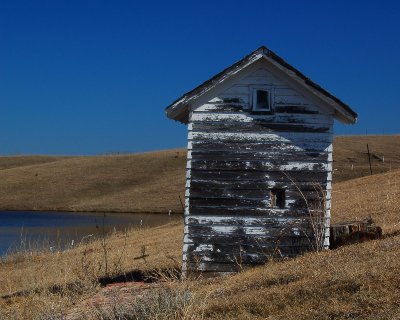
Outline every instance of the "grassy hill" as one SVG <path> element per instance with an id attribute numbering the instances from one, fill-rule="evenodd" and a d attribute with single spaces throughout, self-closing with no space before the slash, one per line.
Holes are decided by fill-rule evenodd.
<path id="1" fill-rule="evenodd" d="M 370 175 L 370 171 L 367 150 L 367 144 L 368 144 L 371 156 L 371 163 L 373 174 L 385 172 L 395 169 L 400 168 L 400 136 L 339 136 L 334 139 L 333 152 L 333 157 L 334 161 L 333 166 L 334 170 L 333 175 L 333 182 L 339 182 L 363 176 Z"/>
<path id="2" fill-rule="evenodd" d="M 182 149 L 127 155 L 75 157 L 28 156 L 0 157 L 0 210 L 49 210 L 139 212 L 166 212 L 170 209 L 178 212 L 182 211 L 179 196 L 183 196 L 185 181 L 186 151 Z M 334 138 L 334 171 L 333 178 L 335 183 L 370 174 L 366 146 L 368 142 L 372 157 L 373 173 L 385 172 L 400 167 L 400 136 L 351 136 Z"/>
<path id="3" fill-rule="evenodd" d="M 155 302 L 164 301 L 167 307 L 164 312 L 145 319 L 334 319 L 397 319 L 400 312 L 400 278 L 397 273 L 400 268 L 400 187 L 400 170 L 335 183 L 333 214 L 335 220 L 362 218 L 371 212 L 374 219 L 383 227 L 386 237 L 382 239 L 343 247 L 330 251 L 309 254 L 284 261 L 274 261 L 264 266 L 250 269 L 231 277 L 210 280 L 202 279 L 179 282 L 168 281 L 163 284 L 169 290 Z M 105 276 L 128 275 L 134 270 L 141 272 L 154 272 L 165 279 L 161 270 L 180 267 L 183 224 L 175 223 L 147 230 L 135 230 L 110 236 L 104 240 L 96 240 L 61 253 L 40 253 L 17 254 L 0 261 L 0 319 L 53 319 L 55 315 L 72 308 L 100 290 L 99 281 Z M 104 315 L 104 319 L 115 319 L 115 308 L 106 316 L 99 305 L 93 309 L 77 308 L 88 313 L 87 318 L 82 315 L 79 319 L 98 318 L 99 312 Z M 125 307 L 123 293 L 114 296 L 115 306 Z"/>
<path id="4" fill-rule="evenodd" d="M 0 157 L 0 209 L 17 210 L 55 210 L 78 211 L 153 212 L 166 212 L 170 209 L 177 211 L 182 211 L 179 198 L 184 192 L 184 170 L 186 162 L 186 153 L 181 150 L 164 151 L 129 155 L 82 157 Z"/>
<path id="5" fill-rule="evenodd" d="M 334 184 L 332 199 L 332 218 L 333 222 L 355 219 L 362 219 L 371 216 L 376 223 L 383 227 L 385 232 L 392 232 L 400 229 L 400 169 L 388 172 L 359 178 Z"/>
<path id="6" fill-rule="evenodd" d="M 346 247 L 333 251 L 320 253 L 307 254 L 301 257 L 283 262 L 273 262 L 266 266 L 253 269 L 226 279 L 219 279 L 205 285 L 199 290 L 203 296 L 209 298 L 203 310 L 207 319 L 314 319 L 322 320 L 339 319 L 397 319 L 400 311 L 400 279 L 396 271 L 400 266 L 398 257 L 400 253 L 400 236 Z"/>

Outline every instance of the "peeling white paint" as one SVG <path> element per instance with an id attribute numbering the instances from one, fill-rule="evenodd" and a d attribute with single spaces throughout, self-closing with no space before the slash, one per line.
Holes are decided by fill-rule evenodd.
<path id="1" fill-rule="evenodd" d="M 326 184 L 326 208 L 324 220 L 327 226 L 330 221 L 332 166 L 332 133 L 333 119 L 332 112 L 318 106 L 295 88 L 275 77 L 267 70 L 258 68 L 235 84 L 227 86 L 213 97 L 209 97 L 201 104 L 198 100 L 192 107 L 191 121 L 188 126 L 188 154 L 185 197 L 185 217 L 183 267 L 185 271 L 188 266 L 186 260 L 190 258 L 189 251 L 198 255 L 202 259 L 197 270 L 224 272 L 227 264 L 233 261 L 228 259 L 220 268 L 213 258 L 214 254 L 229 255 L 224 249 L 216 248 L 218 243 L 211 243 L 220 236 L 232 237 L 232 244 L 242 237 L 252 237 L 270 242 L 285 232 L 287 236 L 304 238 L 309 229 L 306 230 L 308 213 L 290 207 L 298 203 L 299 195 L 294 192 L 296 188 L 305 188 L 312 183 L 307 180 L 281 183 L 273 180 L 277 172 L 294 172 L 300 177 L 302 172 L 308 173 L 319 172 L 319 177 L 326 175 L 320 182 Z M 274 87 L 274 104 L 281 107 L 298 106 L 294 111 L 303 110 L 309 113 L 283 113 L 272 115 L 249 114 L 252 93 L 250 89 L 255 85 L 266 85 Z M 219 170 L 243 172 L 260 172 L 260 178 L 256 177 L 257 181 L 266 182 L 265 193 L 251 195 L 252 190 L 231 175 L 232 182 L 222 180 L 218 175 Z M 270 208 L 271 203 L 269 189 L 276 187 L 286 189 L 285 209 Z M 236 130 L 235 124 L 251 127 L 255 123 L 268 123 L 281 125 L 278 132 L 245 130 Z M 190 180 L 199 177 L 199 172 L 216 172 L 215 178 Z M 292 248 L 295 255 L 299 239 L 292 243 L 283 244 L 281 248 Z M 208 152 L 210 143 L 220 157 L 214 158 L 212 152 Z M 244 251 L 245 255 L 257 259 L 259 254 Z M 205 200 L 194 205 L 191 196 Z M 224 204 L 218 204 L 218 198 L 231 201 Z M 198 124 L 211 123 L 210 130 Z M 329 234 L 325 233 L 325 245 L 329 244 Z M 311 131 L 309 128 L 325 132 L 296 132 L 299 131 Z M 308 158 L 310 152 L 320 153 L 313 157 Z M 217 124 L 220 128 L 218 133 L 212 130 Z M 245 210 L 254 215 L 245 215 L 240 210 Z M 232 124 L 229 128 L 219 126 L 227 123 Z M 224 150 L 229 152 L 231 159 L 223 154 Z M 201 91 L 193 101 L 205 93 Z M 236 200 L 250 201 L 237 204 Z M 292 155 L 299 160 L 289 160 Z M 299 128 L 291 131 L 290 126 Z M 214 216 L 206 211 L 213 210 Z M 226 144 L 232 145 L 228 151 Z M 208 198 L 214 201 L 207 204 Z M 235 159 L 236 153 L 241 157 Z M 258 206 L 252 205 L 255 200 Z M 224 111 L 224 107 L 231 108 Z M 296 213 L 304 215 L 299 217 Z M 253 151 L 256 146 L 258 151 Z M 265 190 L 260 188 L 255 191 Z"/>
<path id="2" fill-rule="evenodd" d="M 246 141 L 250 142 L 254 141 L 265 142 L 288 143 L 294 144 L 308 142 L 322 143 L 326 143 L 326 149 L 330 145 L 331 141 L 330 142 L 331 137 L 329 133 L 297 133 L 297 134 L 285 132 L 277 133 L 247 133 L 231 132 L 227 133 L 215 132 L 189 132 L 188 137 L 191 140 L 217 140 L 222 141 L 231 140 L 240 142 L 242 141 Z"/>
<path id="3" fill-rule="evenodd" d="M 300 236 L 300 230 L 297 228 L 293 228 L 291 229 L 294 234 L 294 235 L 299 236 Z"/>
<path id="4" fill-rule="evenodd" d="M 214 246 L 212 245 L 206 244 L 202 244 L 198 246 L 197 246 L 195 250 L 193 251 L 196 252 L 213 251 Z"/>
<path id="5" fill-rule="evenodd" d="M 217 122 L 230 121 L 244 123 L 251 123 L 257 120 L 261 120 L 266 122 L 286 124 L 312 124 L 329 125 L 333 124 L 331 116 L 316 114 L 318 115 L 304 115 L 294 114 L 264 115 L 250 114 L 246 113 L 234 112 L 225 113 L 203 112 L 195 111 L 192 115 L 192 122 L 196 122 L 211 121 Z"/>

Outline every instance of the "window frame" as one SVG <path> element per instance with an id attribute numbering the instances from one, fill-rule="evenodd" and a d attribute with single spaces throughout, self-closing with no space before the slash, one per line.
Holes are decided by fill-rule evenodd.
<path id="1" fill-rule="evenodd" d="M 276 209 L 285 209 L 286 207 L 286 189 L 284 188 L 272 188 L 271 190 L 270 188 L 271 207 L 271 208 Z"/>
<path id="2" fill-rule="evenodd" d="M 269 113 L 267 114 L 273 113 L 274 97 L 274 91 L 273 87 L 263 86 L 252 86 L 251 89 L 252 94 L 251 95 L 251 111 L 255 113 Z M 258 91 L 266 91 L 268 96 L 268 103 L 269 109 L 265 108 L 259 109 L 257 107 L 257 95 Z"/>

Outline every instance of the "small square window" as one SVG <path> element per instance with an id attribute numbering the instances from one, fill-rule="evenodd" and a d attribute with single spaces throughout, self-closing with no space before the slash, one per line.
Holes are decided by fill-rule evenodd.
<path id="1" fill-rule="evenodd" d="M 271 207 L 274 208 L 278 208 L 282 209 L 285 208 L 285 189 L 281 189 L 275 188 L 273 190 L 272 188 L 270 193 L 271 201 Z"/>
<path id="2" fill-rule="evenodd" d="M 254 111 L 269 111 L 271 110 L 270 105 L 270 92 L 266 90 L 257 89 L 253 91 L 253 98 L 252 102 Z"/>

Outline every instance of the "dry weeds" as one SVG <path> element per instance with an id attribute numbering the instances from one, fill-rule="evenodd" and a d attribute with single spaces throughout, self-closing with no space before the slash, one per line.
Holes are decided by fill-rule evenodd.
<path id="1" fill-rule="evenodd" d="M 79 319 L 91 319 L 118 320 L 122 319 L 127 320 L 151 320 L 156 319 L 175 320 L 179 319 L 184 320 L 197 320 L 202 319 L 202 314 L 197 312 L 195 297 L 193 296 L 192 289 L 185 284 L 173 283 L 169 283 L 159 287 L 148 290 L 132 290 L 128 296 L 126 292 L 121 295 L 118 291 L 114 291 L 109 299 L 109 303 L 101 303 L 92 305 L 85 313 L 78 315 Z"/>
<path id="2" fill-rule="evenodd" d="M 147 273 L 150 277 L 156 270 L 166 270 L 180 267 L 182 223 L 173 223 L 165 226 L 149 229 L 137 229 L 113 235 L 105 239 L 108 266 L 106 271 L 106 262 L 101 239 L 90 241 L 68 251 L 51 253 L 29 252 L 7 256 L 0 262 L 0 319 L 40 319 L 47 314 L 53 315 L 58 314 L 78 301 L 95 293 L 99 288 L 102 282 L 112 281 L 117 275 L 121 281 L 138 276 L 132 271 L 139 270 L 139 275 Z M 142 247 L 146 247 L 146 257 L 142 256 Z"/>

